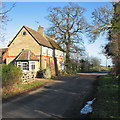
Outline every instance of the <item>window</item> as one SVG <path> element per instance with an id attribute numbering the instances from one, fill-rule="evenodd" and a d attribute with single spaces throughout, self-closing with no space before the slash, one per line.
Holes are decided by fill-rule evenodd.
<path id="1" fill-rule="evenodd" d="M 59 51 L 60 56 L 61 58 L 62 53 L 63 52 Z"/>
<path id="2" fill-rule="evenodd" d="M 21 69 L 21 62 L 17 62 L 17 67 L 20 67 Z"/>
<path id="3" fill-rule="evenodd" d="M 22 71 L 23 70 L 29 70 L 28 62 L 17 62 L 17 67 L 20 67 Z"/>
<path id="4" fill-rule="evenodd" d="M 51 56 L 52 58 L 53 54 L 53 50 L 52 49 L 48 49 L 48 56 Z"/>
<path id="5" fill-rule="evenodd" d="M 61 70 L 61 61 L 59 64 L 59 70 Z"/>
<path id="6" fill-rule="evenodd" d="M 62 63 L 62 70 L 64 70 L 64 63 L 62 61 L 61 65 Z"/>
<path id="7" fill-rule="evenodd" d="M 26 34 L 25 30 L 23 33 L 22 31 L 22 35 L 25 36 Z"/>
<path id="8" fill-rule="evenodd" d="M 62 58 L 64 56 L 64 52 L 62 52 Z"/>
<path id="9" fill-rule="evenodd" d="M 51 50 L 51 56 L 53 56 L 53 50 Z"/>
<path id="10" fill-rule="evenodd" d="M 46 55 L 48 55 L 48 49 L 46 47 Z"/>
<path id="11" fill-rule="evenodd" d="M 42 46 L 42 55 L 46 55 L 47 51 L 47 48 Z"/>
<path id="12" fill-rule="evenodd" d="M 31 62 L 31 70 L 35 70 L 35 62 Z"/>
<path id="13" fill-rule="evenodd" d="M 56 56 L 58 56 L 59 52 L 58 54 L 58 50 L 56 50 Z"/>
<path id="14" fill-rule="evenodd" d="M 22 70 L 28 70 L 28 63 L 27 62 L 23 62 L 22 65 Z"/>

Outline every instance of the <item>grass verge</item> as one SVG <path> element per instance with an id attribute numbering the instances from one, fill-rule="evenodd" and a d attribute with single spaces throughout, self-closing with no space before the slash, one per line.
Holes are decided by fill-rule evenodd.
<path id="1" fill-rule="evenodd" d="M 93 112 L 91 116 L 89 117 L 92 118 L 111 118 L 120 119 L 118 108 L 119 106 L 119 98 L 118 89 L 119 91 L 118 86 L 118 81 L 119 83 L 118 79 L 113 78 L 108 75 L 104 75 L 106 76 L 102 76 L 99 78 L 98 89 L 97 87 L 98 92 L 97 95 L 97 99 L 95 103 L 93 105 Z"/>
<path id="2" fill-rule="evenodd" d="M 11 97 L 15 96 L 28 91 L 38 87 L 46 83 L 42 81 L 35 81 L 25 84 L 20 83 L 22 82 L 15 84 L 17 85 L 15 85 L 8 89 L 9 88 L 2 88 L 2 97 L 3 99 L 7 99 Z"/>

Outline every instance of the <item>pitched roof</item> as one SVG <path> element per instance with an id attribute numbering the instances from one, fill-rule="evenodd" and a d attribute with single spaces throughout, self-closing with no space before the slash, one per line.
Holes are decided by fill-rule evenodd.
<path id="1" fill-rule="evenodd" d="M 29 50 L 23 50 L 18 56 L 16 59 L 17 60 L 31 60 L 38 61 L 39 60 L 36 55 Z"/>
<path id="2" fill-rule="evenodd" d="M 46 35 L 45 36 L 51 44 L 53 47 L 54 48 L 59 50 L 64 51 L 53 39 Z"/>
<path id="3" fill-rule="evenodd" d="M 46 38 L 37 31 L 34 30 L 24 25 L 25 29 L 26 27 L 27 29 L 37 41 L 38 43 L 44 45 L 48 47 L 53 48 L 52 46 Z"/>
<path id="4" fill-rule="evenodd" d="M 8 47 L 10 46 L 10 45 L 17 36 L 22 29 L 23 28 L 25 28 L 29 33 L 36 41 L 38 44 L 51 48 L 53 48 L 58 49 L 63 51 L 63 49 L 53 40 L 51 39 L 53 38 L 51 38 L 46 35 L 43 36 L 40 32 L 34 30 L 24 25 L 23 26 L 17 34 L 9 44 Z"/>

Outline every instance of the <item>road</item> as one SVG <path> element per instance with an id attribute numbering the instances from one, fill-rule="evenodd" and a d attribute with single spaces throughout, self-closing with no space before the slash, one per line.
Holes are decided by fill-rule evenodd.
<path id="1" fill-rule="evenodd" d="M 80 73 L 79 75 L 71 76 L 64 76 L 55 78 L 55 82 L 51 82 L 51 83 L 41 88 L 38 88 L 37 90 L 29 92 L 27 95 L 20 97 L 17 98 L 9 102 L 5 103 L 2 104 L 3 119 L 4 118 L 54 118 L 75 117 L 79 117 L 80 110 L 85 103 L 89 98 L 94 88 L 94 84 L 97 80 L 97 76 L 100 75 L 107 74 L 105 73 Z"/>

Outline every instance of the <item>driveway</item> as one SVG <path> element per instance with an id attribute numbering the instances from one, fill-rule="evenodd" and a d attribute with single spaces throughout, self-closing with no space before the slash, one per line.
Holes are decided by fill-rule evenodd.
<path id="1" fill-rule="evenodd" d="M 55 78 L 54 82 L 51 82 L 47 85 L 34 91 L 29 92 L 28 94 L 22 97 L 19 97 L 7 103 L 3 103 L 2 107 L 3 113 L 3 118 L 53 118 L 76 117 L 80 117 L 80 110 L 87 100 L 88 100 L 93 98 L 89 98 L 92 92 L 95 88 L 94 89 L 94 84 L 97 80 L 97 76 L 100 75 L 107 74 L 105 73 L 80 73 L 79 75 L 71 76 L 64 76 Z"/>

